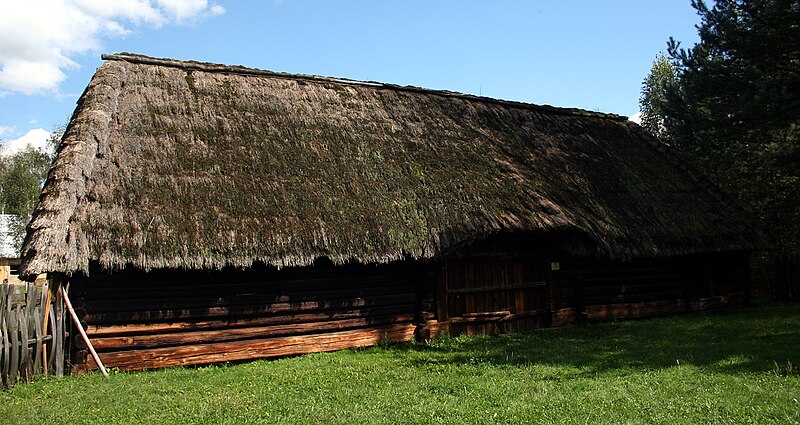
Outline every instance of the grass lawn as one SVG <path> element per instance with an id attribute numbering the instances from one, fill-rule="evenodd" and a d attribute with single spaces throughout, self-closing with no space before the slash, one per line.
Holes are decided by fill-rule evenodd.
<path id="1" fill-rule="evenodd" d="M 758 306 L 706 314 L 580 326 L 515 335 L 437 339 L 426 346 L 409 344 L 232 365 L 113 374 L 107 383 L 99 374 L 22 384 L 0 393 L 0 423 L 42 424 L 51 423 L 144 423 L 148 424 L 205 423 L 344 423 L 703 423 L 800 423 L 800 305 L 765 303 Z"/>

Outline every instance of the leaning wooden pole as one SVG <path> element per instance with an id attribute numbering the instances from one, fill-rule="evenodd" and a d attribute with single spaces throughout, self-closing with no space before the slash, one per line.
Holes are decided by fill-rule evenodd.
<path id="1" fill-rule="evenodd" d="M 109 376 L 105 368 L 93 346 L 83 328 L 77 315 L 74 310 L 68 297 L 62 286 L 60 286 L 59 290 L 67 308 L 83 340 L 87 346 L 94 360 L 104 377 L 109 378 Z"/>

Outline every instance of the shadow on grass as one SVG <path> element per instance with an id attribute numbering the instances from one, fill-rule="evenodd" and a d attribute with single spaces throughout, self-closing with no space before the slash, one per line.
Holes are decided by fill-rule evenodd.
<path id="1" fill-rule="evenodd" d="M 424 346 L 393 348 L 402 351 L 424 351 L 425 356 L 409 356 L 409 361 L 416 365 L 489 363 L 499 365 L 537 365 L 574 368 L 581 375 L 617 373 L 633 369 L 655 369 L 690 364 L 710 371 L 733 374 L 772 372 L 783 374 L 797 374 L 800 367 L 800 304 L 768 304 L 730 310 L 665 318 L 634 320 L 542 330 L 523 334 L 437 339 Z"/>

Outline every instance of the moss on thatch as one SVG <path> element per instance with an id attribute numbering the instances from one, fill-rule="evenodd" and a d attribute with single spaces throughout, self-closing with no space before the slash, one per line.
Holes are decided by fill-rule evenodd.
<path id="1" fill-rule="evenodd" d="M 620 258 L 749 249 L 765 244 L 736 208 L 664 152 L 664 147 L 622 117 L 585 111 L 524 104 L 431 90 L 151 58 L 124 54 L 107 57 L 80 99 L 34 215 L 24 249 L 23 274 L 87 272 L 90 260 L 112 269 L 131 265 L 143 269 L 170 267 L 194 269 L 250 266 L 255 260 L 276 266 L 305 265 L 324 255 L 334 261 L 384 262 L 404 257 L 431 258 L 461 242 L 483 238 L 492 233 L 564 230 L 581 234 L 593 242 L 597 254 Z"/>

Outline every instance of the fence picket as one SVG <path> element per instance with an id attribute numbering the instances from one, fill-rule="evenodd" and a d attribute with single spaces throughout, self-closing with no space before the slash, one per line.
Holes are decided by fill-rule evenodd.
<path id="1" fill-rule="evenodd" d="M 55 314 L 55 330 L 53 334 L 55 339 L 54 343 L 55 347 L 56 356 L 60 356 L 63 360 L 66 327 L 64 321 L 64 303 L 63 298 L 60 294 L 59 287 L 60 283 L 55 283 L 51 289 L 55 294 L 55 300 L 53 309 Z M 56 361 L 54 369 L 55 371 L 55 375 L 59 377 L 64 375 L 64 361 Z"/>
<path id="2" fill-rule="evenodd" d="M 63 333 L 63 318 L 57 317 L 62 310 L 57 306 L 52 306 L 53 298 L 47 285 L 42 287 L 33 284 L 19 285 L 0 284 L 0 387 L 13 385 L 21 380 L 30 381 L 40 374 L 47 374 L 48 369 L 63 372 L 64 364 L 63 341 L 65 335 L 58 335 L 59 330 Z"/>
<path id="3" fill-rule="evenodd" d="M 48 320 L 50 297 L 49 287 L 46 282 L 42 287 L 41 296 L 39 302 L 41 312 L 42 312 L 41 328 L 40 335 L 44 338 L 48 333 Z M 41 352 L 41 363 L 44 376 L 47 377 L 49 370 L 47 347 L 47 343 L 43 340 Z"/>
<path id="4" fill-rule="evenodd" d="M 9 343 L 10 343 L 8 334 L 9 330 L 7 323 L 6 309 L 8 288 L 4 285 L 0 285 L 0 342 L 2 345 L 0 352 L 0 386 L 7 386 L 10 367 L 10 363 L 9 359 L 10 355 Z"/>
<path id="5" fill-rule="evenodd" d="M 55 314 L 49 314 L 48 316 L 49 328 L 53 337 L 50 342 L 50 350 L 48 354 L 48 370 L 53 371 L 55 370 L 54 366 L 58 361 L 58 354 L 56 342 L 58 338 L 55 333 L 57 332 Z"/>
<path id="6" fill-rule="evenodd" d="M 33 351 L 33 369 L 38 373 L 43 371 L 42 362 L 43 343 L 44 345 L 41 322 L 42 323 L 40 306 L 37 306 L 33 311 L 32 317 L 33 321 L 32 320 L 33 331 L 36 337 L 35 349 Z"/>
<path id="7" fill-rule="evenodd" d="M 19 348 L 22 344 L 19 340 L 19 333 L 17 329 L 19 325 L 19 321 L 17 316 L 16 309 L 11 309 L 10 301 L 7 305 L 8 318 L 11 349 L 9 378 L 8 379 L 10 386 L 16 383 L 18 377 L 20 364 L 20 352 Z"/>

